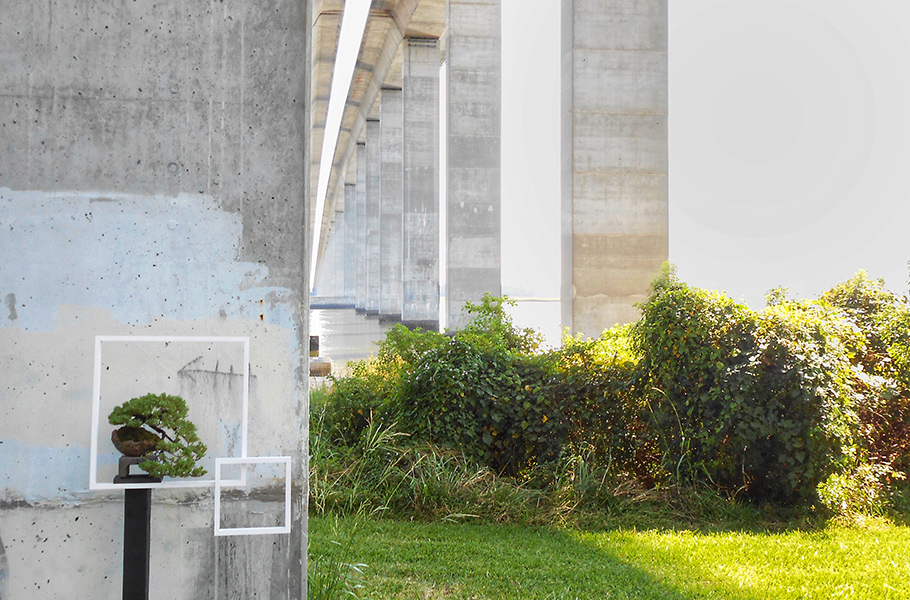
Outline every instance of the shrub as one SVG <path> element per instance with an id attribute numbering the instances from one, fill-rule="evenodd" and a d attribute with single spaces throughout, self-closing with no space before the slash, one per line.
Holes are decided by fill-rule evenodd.
<path id="1" fill-rule="evenodd" d="M 356 459 L 365 435 L 379 428 L 396 427 L 411 434 L 395 452 L 371 455 L 365 474 L 393 465 L 387 480 L 398 498 L 412 485 L 421 454 L 413 449 L 432 447 L 444 456 L 455 454 L 495 475 L 519 476 L 516 481 L 573 490 L 567 498 L 602 498 L 607 480 L 626 481 L 630 475 L 649 488 L 662 481 L 705 484 L 718 493 L 783 504 L 819 500 L 836 511 L 871 510 L 889 498 L 890 487 L 910 466 L 910 311 L 906 302 L 883 290 L 883 283 L 861 273 L 813 301 L 791 301 L 782 287 L 768 293 L 768 307 L 758 313 L 720 293 L 689 287 L 668 266 L 653 283 L 638 323 L 609 330 L 598 338 L 567 337 L 559 350 L 539 354 L 540 337 L 531 330 L 515 328 L 505 309 L 510 301 L 487 295 L 480 304 L 465 306 L 472 319 L 464 330 L 446 335 L 397 327 L 390 330 L 375 359 L 356 365 L 351 376 L 337 380 L 321 414 L 324 436 L 350 451 L 336 453 L 340 460 Z"/>
<path id="2" fill-rule="evenodd" d="M 750 497 L 789 502 L 801 496 L 813 498 L 816 485 L 830 473 L 849 434 L 842 381 L 846 364 L 843 349 L 830 334 L 831 325 L 822 307 L 788 303 L 777 304 L 761 315 L 717 292 L 688 287 L 668 268 L 653 284 L 649 298 L 641 305 L 642 317 L 632 330 L 636 349 L 643 357 L 639 368 L 643 385 L 650 386 L 648 397 L 669 470 L 679 479 L 705 479 L 720 489 Z"/>
<path id="3" fill-rule="evenodd" d="M 531 355 L 537 353 L 543 340 L 542 334 L 530 328 L 517 328 L 506 310 L 505 306 L 514 306 L 515 302 L 507 297 L 495 297 L 486 292 L 479 305 L 468 301 L 462 311 L 471 317 L 464 328 L 456 333 L 457 337 L 480 349 L 503 350 L 512 354 Z"/>
<path id="4" fill-rule="evenodd" d="M 635 375 L 639 358 L 632 348 L 631 326 L 626 325 L 607 330 L 599 338 L 565 337 L 561 348 L 555 352 L 556 378 L 552 393 L 556 405 L 560 407 L 567 429 L 567 441 L 572 447 L 570 454 L 575 456 L 588 455 L 588 461 L 599 467 L 609 467 L 622 474 L 632 474 L 649 486 L 659 478 L 660 452 L 643 397 L 635 385 Z"/>
<path id="5" fill-rule="evenodd" d="M 325 398 L 324 404 L 320 407 L 324 433 L 332 443 L 348 446 L 355 444 L 372 418 L 382 422 L 391 420 L 390 396 L 394 396 L 398 379 L 397 372 L 375 361 L 361 361 L 352 365 L 351 372 L 348 376 L 335 379 Z"/>
<path id="6" fill-rule="evenodd" d="M 872 280 L 864 271 L 860 271 L 851 279 L 834 287 L 823 295 L 822 299 L 842 311 L 844 318 L 855 325 L 865 343 L 855 351 L 857 399 L 856 408 L 861 430 L 858 441 L 867 462 L 886 466 L 899 471 L 910 469 L 910 310 L 906 301 L 885 290 L 883 279 Z"/>
<path id="7" fill-rule="evenodd" d="M 182 397 L 164 393 L 160 394 L 148 394 L 133 398 L 114 408 L 108 416 L 109 424 L 146 431 L 153 432 L 158 439 L 153 455 L 138 466 L 154 477 L 199 477 L 205 474 L 206 469 L 195 464 L 204 457 L 208 447 L 198 439 L 195 424 L 188 419 L 188 406 Z"/>
<path id="8" fill-rule="evenodd" d="M 549 461 L 556 457 L 565 439 L 565 431 L 559 410 L 548 394 L 549 376 L 546 359 L 512 354 L 502 348 L 477 346 L 471 343 L 472 339 L 456 336 L 446 346 L 434 349 L 427 353 L 416 370 L 408 390 L 409 403 L 401 408 L 402 425 L 420 439 L 460 449 L 469 457 L 502 473 L 514 474 L 532 464 Z"/>

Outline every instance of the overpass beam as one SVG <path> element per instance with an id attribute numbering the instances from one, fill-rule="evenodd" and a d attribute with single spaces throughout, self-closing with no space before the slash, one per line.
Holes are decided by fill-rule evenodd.
<path id="1" fill-rule="evenodd" d="M 562 326 L 593 337 L 615 324 L 635 321 L 640 314 L 633 304 L 644 299 L 651 279 L 668 256 L 668 157 L 667 100 L 668 0 L 562 0 L 562 194 Z"/>
<path id="2" fill-rule="evenodd" d="M 466 322 L 461 310 L 466 301 L 478 302 L 486 292 L 501 296 L 501 9 L 500 0 L 449 0 L 447 11 L 447 224 L 447 324 L 450 329 L 461 328 Z"/>
<path id="3" fill-rule="evenodd" d="M 437 39 L 408 39 L 405 44 L 403 62 L 404 144 L 403 150 L 404 172 L 403 287 L 402 321 L 410 327 L 419 327 L 438 332 L 439 322 L 439 92 L 440 52 Z"/>

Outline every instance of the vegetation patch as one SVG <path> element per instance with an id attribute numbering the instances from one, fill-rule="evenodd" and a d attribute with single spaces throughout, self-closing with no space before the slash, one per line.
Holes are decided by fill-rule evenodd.
<path id="1" fill-rule="evenodd" d="M 375 358 L 358 364 L 313 403 L 313 505 L 318 510 L 377 511 L 437 517 L 441 514 L 476 514 L 502 521 L 520 522 L 582 512 L 608 513 L 625 498 L 675 488 L 709 490 L 720 497 L 782 507 L 824 508 L 835 515 L 883 514 L 901 502 L 910 455 L 910 307 L 863 271 L 814 300 L 790 300 L 782 289 L 769 291 L 767 308 L 758 312 L 719 293 L 687 286 L 668 265 L 652 284 L 638 323 L 610 329 L 597 338 L 567 337 L 559 350 L 541 351 L 539 334 L 515 327 L 507 314 L 508 299 L 488 297 L 464 308 L 472 319 L 466 328 L 451 335 L 393 327 Z M 537 518 L 516 507 L 531 505 Z"/>
<path id="2" fill-rule="evenodd" d="M 687 286 L 668 265 L 653 282 L 637 323 L 611 329 L 596 338 L 566 337 L 559 349 L 542 351 L 537 333 L 515 327 L 507 314 L 509 299 L 489 297 L 465 308 L 473 320 L 464 330 L 448 335 L 396 327 L 390 330 L 375 359 L 356 364 L 350 375 L 311 395 L 311 582 L 330 582 L 348 598 L 831 598 L 906 598 L 908 516 L 910 508 L 910 304 L 861 272 L 813 300 L 791 300 L 783 289 L 769 291 L 767 307 L 758 312 L 719 293 Z"/>

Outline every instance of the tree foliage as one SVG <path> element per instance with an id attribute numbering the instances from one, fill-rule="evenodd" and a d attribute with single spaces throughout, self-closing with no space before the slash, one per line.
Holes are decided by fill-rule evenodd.
<path id="1" fill-rule="evenodd" d="M 143 429 L 152 431 L 160 438 L 157 444 L 155 455 L 138 466 L 154 477 L 198 477 L 205 474 L 207 470 L 195 464 L 206 454 L 207 448 L 198 438 L 195 425 L 187 418 L 189 410 L 184 399 L 176 395 L 150 393 L 142 396 L 133 398 L 114 408 L 108 418 L 110 424 Z"/>

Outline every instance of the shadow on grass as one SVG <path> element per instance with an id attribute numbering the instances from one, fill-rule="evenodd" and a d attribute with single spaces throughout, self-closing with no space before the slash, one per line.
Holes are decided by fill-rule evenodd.
<path id="1" fill-rule="evenodd" d="M 376 600 L 429 598 L 450 599 L 485 598 L 496 599 L 549 600 L 602 598 L 632 600 L 648 599 L 685 600 L 720 598 L 731 600 L 759 600 L 760 596 L 734 588 L 730 581 L 717 581 L 716 576 L 692 561 L 680 569 L 678 557 L 673 561 L 664 561 L 657 549 L 639 545 L 631 555 L 622 554 L 629 547 L 627 539 L 615 544 L 607 538 L 544 528 L 480 524 L 419 524 L 394 521 L 361 521 L 341 519 L 342 530 L 353 531 L 352 560 L 368 565 L 364 597 Z M 310 519 L 311 552 L 317 552 L 331 533 L 326 519 Z M 642 556 L 653 551 L 653 561 Z"/>
<path id="2" fill-rule="evenodd" d="M 576 509 L 567 519 L 572 528 L 590 532 L 605 532 L 621 530 L 695 531 L 703 534 L 722 533 L 740 533 L 757 534 L 796 531 L 810 532 L 824 528 L 830 516 L 806 507 L 785 508 L 731 500 L 712 491 L 681 487 L 671 487 L 658 489 L 645 490 L 631 498 L 615 496 L 591 503 L 588 508 Z"/>

